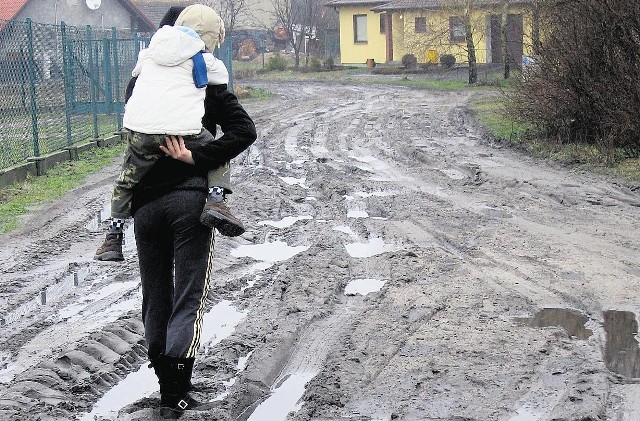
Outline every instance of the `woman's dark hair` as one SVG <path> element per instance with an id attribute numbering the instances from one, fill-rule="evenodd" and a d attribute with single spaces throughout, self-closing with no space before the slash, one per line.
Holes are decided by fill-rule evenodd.
<path id="1" fill-rule="evenodd" d="M 184 6 L 171 6 L 160 22 L 159 27 L 167 25 L 174 26 L 175 22 L 180 14 L 186 7 Z"/>

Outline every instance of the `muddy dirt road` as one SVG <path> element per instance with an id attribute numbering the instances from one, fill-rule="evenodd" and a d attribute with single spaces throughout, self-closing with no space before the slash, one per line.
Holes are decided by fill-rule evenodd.
<path id="1" fill-rule="evenodd" d="M 236 190 L 229 203 L 250 229 L 240 238 L 217 237 L 214 285 L 209 297 L 201 353 L 193 376 L 198 398 L 218 403 L 213 411 L 185 415 L 182 419 L 254 420 L 640 420 L 640 350 L 636 334 L 640 307 L 640 192 L 603 178 L 542 163 L 490 143 L 475 127 L 463 108 L 475 92 L 442 93 L 378 86 L 245 82 L 275 92 L 273 99 L 246 104 L 259 129 L 259 140 L 233 163 Z M 139 275 L 131 229 L 124 264 L 95 262 L 92 257 L 103 236 L 97 215 L 107 215 L 111 186 L 119 165 L 118 161 L 57 202 L 35 209 L 18 231 L 0 237 L 0 333 L 0 420 L 106 419 L 153 420 L 158 402 L 157 385 L 146 363 L 140 316 Z"/>

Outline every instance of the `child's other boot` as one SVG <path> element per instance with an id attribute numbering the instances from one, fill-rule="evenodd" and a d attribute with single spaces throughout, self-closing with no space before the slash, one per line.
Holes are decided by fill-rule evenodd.
<path id="1" fill-rule="evenodd" d="M 199 221 L 204 225 L 209 227 L 216 228 L 222 235 L 230 237 L 238 236 L 244 233 L 245 229 L 241 221 L 233 215 L 225 203 L 224 194 L 224 189 L 217 187 L 213 187 L 206 202 Z"/>
<path id="2" fill-rule="evenodd" d="M 109 226 L 109 231 L 107 234 L 105 239 L 102 244 L 97 250 L 94 259 L 101 261 L 123 261 L 124 259 L 122 249 L 124 241 L 124 220 L 122 219 L 113 218 Z"/>

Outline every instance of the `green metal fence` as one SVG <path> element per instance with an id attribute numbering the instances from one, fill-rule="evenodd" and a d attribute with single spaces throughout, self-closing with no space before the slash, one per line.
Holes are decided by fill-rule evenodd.
<path id="1" fill-rule="evenodd" d="M 124 92 L 139 52 L 148 44 L 149 36 L 112 29 L 102 30 L 84 27 L 38 24 L 27 18 L 26 22 L 0 20 L 0 170 L 22 163 L 28 158 L 37 157 L 120 130 L 122 121 Z M 227 40 L 216 54 L 225 62 L 231 75 L 231 40 Z"/>
<path id="2" fill-rule="evenodd" d="M 35 24 L 28 18 L 26 22 L 0 21 L 0 170 L 21 163 L 30 157 L 36 157 L 119 130 L 122 118 L 124 91 L 139 51 L 148 41 L 148 37 L 127 33 L 120 34 L 116 29 L 94 30 L 90 27 L 81 28 L 64 25 Z"/>

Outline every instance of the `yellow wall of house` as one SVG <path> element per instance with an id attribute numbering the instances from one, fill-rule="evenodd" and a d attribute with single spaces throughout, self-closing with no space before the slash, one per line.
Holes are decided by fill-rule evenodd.
<path id="1" fill-rule="evenodd" d="M 533 55 L 532 22 L 532 16 L 530 12 L 523 11 L 523 55 L 529 56 Z"/>
<path id="2" fill-rule="evenodd" d="M 439 57 L 444 54 L 453 54 L 456 58 L 456 63 L 468 63 L 466 42 L 449 42 L 449 16 L 461 15 L 461 11 L 453 10 L 399 11 L 392 14 L 393 61 L 400 61 L 404 55 L 410 53 L 415 55 L 419 63 L 426 63 L 428 58 Z M 343 7 L 339 8 L 341 63 L 346 64 L 365 64 L 367 59 L 372 58 L 379 63 L 386 62 L 386 35 L 380 33 L 380 14 L 369 11 L 371 5 Z M 487 63 L 489 45 L 487 38 L 490 14 L 501 14 L 501 9 L 480 9 L 472 13 L 472 24 L 474 31 L 474 42 L 476 49 L 476 59 L 478 63 Z M 523 55 L 531 55 L 531 15 L 521 7 L 510 7 L 509 14 L 523 14 Z M 367 14 L 367 43 L 354 43 L 353 16 L 358 14 Z M 415 17 L 426 17 L 427 33 L 415 33 Z"/>
<path id="3" fill-rule="evenodd" d="M 394 47 L 393 61 L 400 61 L 404 55 L 409 53 L 414 54 L 420 63 L 425 63 L 430 58 L 435 56 L 439 57 L 444 54 L 453 54 L 456 58 L 456 63 L 468 63 L 466 41 L 456 42 L 450 41 L 449 24 L 449 17 L 461 14 L 455 10 L 446 10 L 444 11 L 406 11 L 402 13 L 397 12 L 392 15 Z M 480 9 L 473 12 L 471 20 L 473 29 L 477 63 L 487 63 L 489 43 L 487 39 L 491 13 L 501 15 L 501 10 Z M 531 21 L 530 14 L 522 8 L 511 7 L 507 13 L 523 15 L 523 55 L 531 55 Z M 427 33 L 415 33 L 415 21 L 416 17 L 426 17 Z"/>
<path id="4" fill-rule="evenodd" d="M 339 11 L 340 27 L 340 47 L 341 63 L 346 64 L 366 64 L 367 59 L 374 59 L 377 63 L 386 62 L 386 43 L 385 34 L 380 32 L 380 14 L 370 11 L 371 5 L 366 6 L 352 7 L 341 7 Z M 367 43 L 354 43 L 354 26 L 353 15 L 367 15 Z"/>

